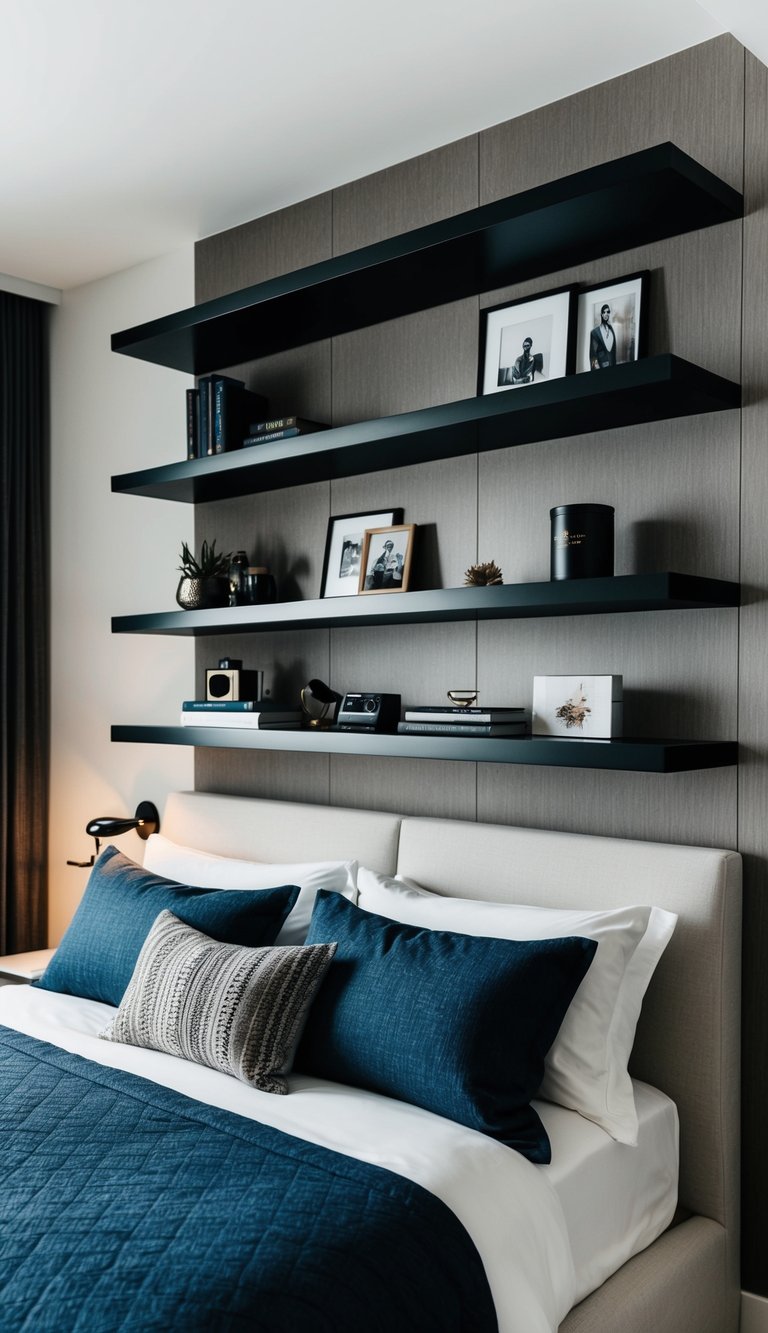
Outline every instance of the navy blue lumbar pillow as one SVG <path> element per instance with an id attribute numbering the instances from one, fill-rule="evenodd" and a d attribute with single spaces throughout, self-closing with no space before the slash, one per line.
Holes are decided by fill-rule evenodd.
<path id="1" fill-rule="evenodd" d="M 287 886 L 258 890 L 221 890 L 190 887 L 148 872 L 110 845 L 99 857 L 91 874 L 82 899 L 62 942 L 36 985 L 45 989 L 85 997 L 118 1006 L 130 981 L 141 948 L 159 912 L 169 908 L 180 920 L 221 942 L 254 947 L 272 944 L 299 894 L 299 887 Z"/>
<path id="2" fill-rule="evenodd" d="M 418 1105 L 498 1139 L 539 1164 L 551 1159 L 550 1144 L 542 1122 L 530 1104 L 543 1079 L 545 1055 L 555 1039 L 567 1009 L 598 948 L 594 941 L 577 937 L 520 942 L 425 929 L 399 923 L 362 910 L 334 892 L 319 891 L 306 944 L 336 942 L 336 952 L 311 1009 L 293 1068 L 340 1083 L 369 1089 Z"/>

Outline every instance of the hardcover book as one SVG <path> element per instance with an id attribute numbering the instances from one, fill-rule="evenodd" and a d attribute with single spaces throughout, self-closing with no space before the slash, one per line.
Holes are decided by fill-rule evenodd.
<path id="1" fill-rule="evenodd" d="M 312 421 L 298 416 L 293 415 L 254 422 L 249 425 L 248 434 L 254 436 L 280 431 L 291 428 L 295 428 L 301 433 L 308 433 L 329 428 L 326 424 Z"/>
<path id="2" fill-rule="evenodd" d="M 198 432 L 198 390 L 194 388 L 186 389 L 186 420 L 187 460 L 196 459 L 199 455 Z"/>
<path id="3" fill-rule="evenodd" d="M 246 431 L 246 424 L 249 416 L 256 411 L 264 412 L 268 406 L 267 400 L 260 394 L 246 388 L 241 382 L 229 380 L 225 377 L 217 377 L 214 384 L 213 421 L 213 447 L 211 452 L 217 454 L 241 448 Z"/>
<path id="4" fill-rule="evenodd" d="M 406 720 L 398 723 L 398 733 L 403 734 L 418 734 L 478 736 L 521 736 L 527 734 L 527 725 L 525 721 L 500 723 L 454 722 L 415 722 Z"/>
<path id="5" fill-rule="evenodd" d="M 188 700 L 182 702 L 182 710 L 190 713 L 199 712 L 207 713 L 212 712 L 238 713 L 247 712 L 257 712 L 261 713 L 295 711 L 295 709 L 289 709 L 287 705 L 279 703 L 270 699 L 250 700 Z"/>
<path id="6" fill-rule="evenodd" d="M 300 726 L 303 715 L 298 709 L 248 711 L 204 710 L 187 710 L 183 708 L 180 715 L 182 727 L 200 727 L 258 729 L 267 729 L 280 726 Z"/>
<path id="7" fill-rule="evenodd" d="M 508 707 L 492 708 L 470 707 L 472 708 L 441 706 L 417 706 L 405 710 L 403 718 L 407 721 L 414 721 L 456 723 L 495 723 L 525 720 L 527 710 L 523 707 Z"/>

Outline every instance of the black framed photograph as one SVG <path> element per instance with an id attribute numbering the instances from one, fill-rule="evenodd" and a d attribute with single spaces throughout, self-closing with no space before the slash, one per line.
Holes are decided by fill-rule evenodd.
<path id="1" fill-rule="evenodd" d="M 579 291 L 578 303 L 576 373 L 608 369 L 615 365 L 634 361 L 645 354 L 647 339 L 647 315 L 649 271 L 642 271 L 608 283 L 604 282 Z"/>
<path id="2" fill-rule="evenodd" d="M 405 592 L 409 589 L 416 524 L 406 525 L 401 524 L 379 527 L 367 530 L 364 535 L 358 592 L 362 594 Z"/>
<path id="3" fill-rule="evenodd" d="M 366 530 L 377 527 L 402 524 L 404 511 L 401 507 L 370 512 L 333 516 L 329 520 L 321 584 L 321 598 L 330 597 L 357 595 L 360 581 L 363 541 Z"/>
<path id="4" fill-rule="evenodd" d="M 570 286 L 481 311 L 481 338 L 478 392 L 482 395 L 528 386 L 541 381 L 558 378 L 572 372 L 576 286 Z"/>

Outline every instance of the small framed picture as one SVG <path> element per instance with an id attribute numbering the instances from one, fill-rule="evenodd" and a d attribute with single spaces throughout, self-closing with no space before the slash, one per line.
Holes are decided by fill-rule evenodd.
<path id="1" fill-rule="evenodd" d="M 562 377 L 572 371 L 576 287 L 569 286 L 539 296 L 526 298 L 481 312 L 480 366 L 478 392 L 482 395 L 528 386 L 541 381 Z"/>
<path id="2" fill-rule="evenodd" d="M 647 306 L 649 279 L 649 271 L 643 271 L 609 283 L 604 283 L 579 291 L 578 305 L 576 373 L 610 368 L 615 365 L 634 361 L 644 355 L 647 338 Z"/>
<path id="3" fill-rule="evenodd" d="M 364 535 L 358 593 L 391 593 L 405 591 L 409 588 L 413 548 L 416 524 L 371 528 Z"/>
<path id="4" fill-rule="evenodd" d="M 321 583 L 321 598 L 357 595 L 360 582 L 361 562 L 364 535 L 367 530 L 383 525 L 395 525 L 403 523 L 403 508 L 393 508 L 387 510 L 330 517 L 329 521 Z"/>

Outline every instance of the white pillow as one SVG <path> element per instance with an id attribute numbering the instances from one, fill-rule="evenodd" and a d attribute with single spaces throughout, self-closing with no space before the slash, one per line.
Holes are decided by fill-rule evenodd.
<path id="1" fill-rule="evenodd" d="M 596 955 L 570 1006 L 545 1063 L 545 1075 L 539 1096 L 577 1111 L 605 1129 L 618 1142 L 637 1144 L 638 1122 L 628 1064 L 644 994 L 657 963 L 672 934 L 678 917 L 657 907 L 629 906 L 603 911 L 556 909 L 442 897 L 404 879 L 393 879 L 360 867 L 358 873 L 358 905 L 363 909 L 406 924 L 473 935 L 523 940 L 581 936 L 598 941 Z"/>
<path id="2" fill-rule="evenodd" d="M 357 898 L 357 861 L 330 861 L 309 863 L 275 864 L 241 860 L 202 851 L 175 843 L 160 834 L 151 834 L 147 841 L 143 864 L 146 870 L 195 887 L 229 889 L 259 889 L 291 884 L 298 885 L 301 890 L 296 903 L 277 936 L 276 945 L 303 944 L 307 934 L 317 891 L 321 888 L 336 891 L 355 903 Z"/>

